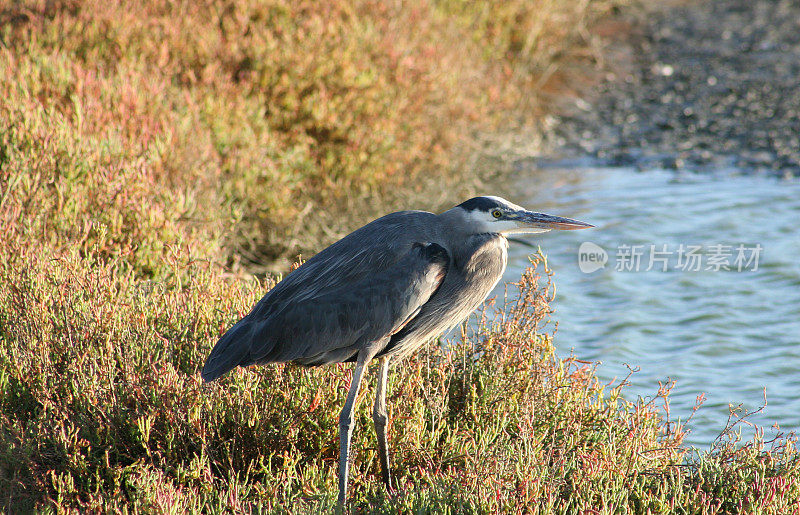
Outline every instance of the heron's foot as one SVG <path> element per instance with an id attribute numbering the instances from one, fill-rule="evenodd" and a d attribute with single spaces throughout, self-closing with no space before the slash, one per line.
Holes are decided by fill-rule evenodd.
<path id="1" fill-rule="evenodd" d="M 393 476 L 387 477 L 386 473 L 382 473 L 381 476 L 381 481 L 388 492 L 393 493 L 396 491 L 392 485 L 393 482 L 394 484 L 394 478 Z"/>
<path id="2" fill-rule="evenodd" d="M 388 498 L 394 498 L 402 495 L 405 493 L 405 489 L 399 486 L 394 486 L 384 484 Z M 395 482 L 393 477 L 393 483 Z"/>

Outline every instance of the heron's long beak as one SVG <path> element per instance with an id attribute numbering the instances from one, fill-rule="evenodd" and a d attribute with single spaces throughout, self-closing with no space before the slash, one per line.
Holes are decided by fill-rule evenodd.
<path id="1" fill-rule="evenodd" d="M 527 211 L 522 216 L 520 221 L 527 225 L 536 228 L 546 229 L 573 230 L 590 228 L 594 227 L 593 225 L 577 220 L 540 213 Z"/>
<path id="2" fill-rule="evenodd" d="M 518 224 L 518 229 L 513 231 L 518 233 L 533 232 L 542 232 L 555 229 L 558 230 L 573 230 L 590 228 L 594 227 L 593 225 L 573 219 L 549 215 L 547 214 L 528 211 L 521 211 L 516 220 Z"/>

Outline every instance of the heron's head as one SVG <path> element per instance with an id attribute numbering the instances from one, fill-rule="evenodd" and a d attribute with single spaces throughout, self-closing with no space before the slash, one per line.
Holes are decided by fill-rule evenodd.
<path id="1" fill-rule="evenodd" d="M 452 209 L 459 213 L 471 231 L 482 233 L 516 234 L 539 233 L 555 229 L 564 230 L 574 230 L 595 227 L 589 224 L 576 220 L 530 211 L 523 208 L 502 198 L 494 196 L 483 196 L 470 199 Z"/>

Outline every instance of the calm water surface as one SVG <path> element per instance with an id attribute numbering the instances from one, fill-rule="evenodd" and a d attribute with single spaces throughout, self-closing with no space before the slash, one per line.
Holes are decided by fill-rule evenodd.
<path id="1" fill-rule="evenodd" d="M 800 430 L 800 182 L 749 176 L 682 175 L 663 171 L 639 172 L 628 169 L 575 169 L 548 169 L 525 174 L 509 195 L 514 201 L 540 211 L 577 218 L 598 226 L 592 230 L 547 233 L 530 239 L 541 245 L 555 274 L 557 293 L 553 318 L 560 322 L 555 341 L 559 354 L 602 362 L 598 369 L 601 380 L 622 379 L 629 373 L 625 363 L 641 368 L 632 378 L 626 397 L 651 396 L 658 390 L 658 381 L 677 380 L 670 404 L 673 418 L 687 419 L 699 393 L 706 393 L 707 401 L 690 423 L 687 443 L 707 448 L 725 425 L 731 402 L 753 410 L 762 404 L 765 386 L 768 406 L 752 420 L 765 427 L 766 436 L 775 434 L 772 424 L 777 422 L 783 430 Z M 608 264 L 594 273 L 583 273 L 578 266 L 578 248 L 585 240 L 598 245 L 608 253 Z M 678 265 L 679 245 L 700 245 L 701 271 L 682 270 Z M 527 261 L 529 248 L 512 244 L 506 280 L 516 280 Z M 761 245 L 757 271 L 752 263 L 736 271 L 737 246 L 743 245 L 748 259 L 757 245 Z M 628 253 L 625 246 L 643 246 L 639 271 L 616 270 L 622 264 L 636 266 L 621 256 Z M 667 259 L 667 272 L 658 260 L 648 272 L 651 244 L 668 253 L 655 256 Z M 706 270 L 714 255 L 733 270 Z M 715 250 L 714 245 L 731 246 Z"/>

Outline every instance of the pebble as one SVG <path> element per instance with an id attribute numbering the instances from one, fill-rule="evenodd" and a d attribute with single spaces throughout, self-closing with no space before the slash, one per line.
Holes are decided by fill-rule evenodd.
<path id="1" fill-rule="evenodd" d="M 601 164 L 638 167 L 685 168 L 698 171 L 728 166 L 742 173 L 761 173 L 765 170 L 779 177 L 792 177 L 800 174 L 800 2 L 783 0 L 716 0 L 712 2 L 693 2 L 657 10 L 637 21 L 644 35 L 629 43 L 635 51 L 630 73 L 610 72 L 591 94 L 557 116 L 551 127 L 549 160 L 561 156 L 590 158 Z"/>

